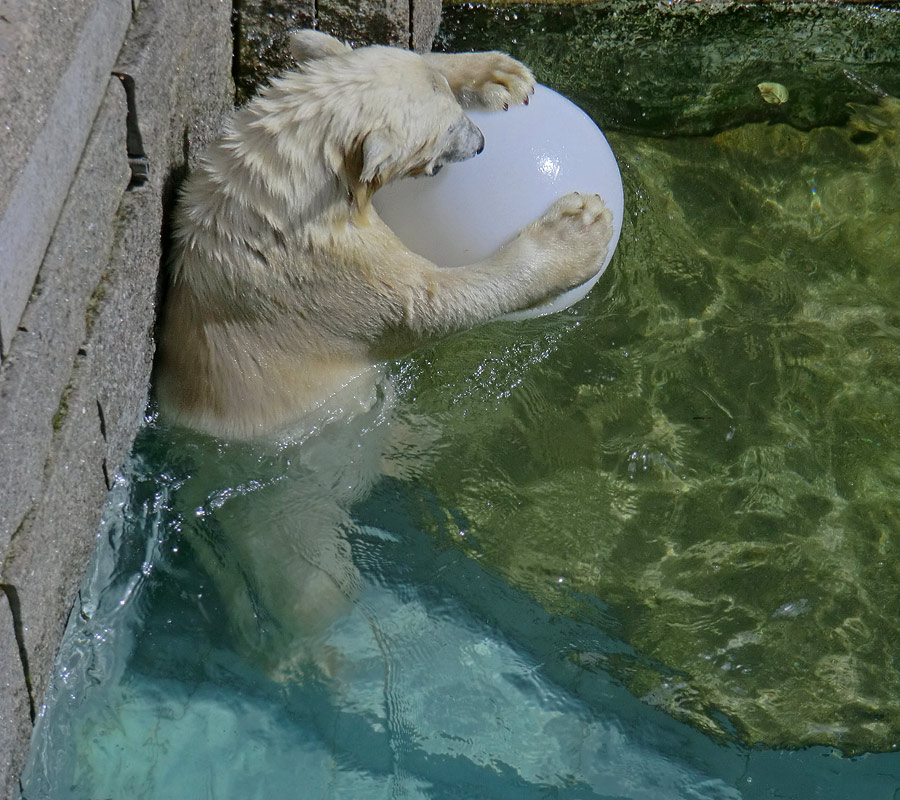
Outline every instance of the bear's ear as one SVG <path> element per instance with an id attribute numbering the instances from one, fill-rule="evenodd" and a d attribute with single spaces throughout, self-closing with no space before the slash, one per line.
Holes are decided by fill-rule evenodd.
<path id="1" fill-rule="evenodd" d="M 375 130 L 368 133 L 365 137 L 362 147 L 363 162 L 360 177 L 361 183 L 372 183 L 376 182 L 380 185 L 390 179 L 392 166 L 396 160 L 396 143 L 386 130 Z"/>
<path id="2" fill-rule="evenodd" d="M 313 30 L 303 30 L 290 33 L 290 52 L 295 61 L 300 65 L 308 61 L 334 55 L 338 55 L 352 52 L 350 47 L 332 36 Z"/>

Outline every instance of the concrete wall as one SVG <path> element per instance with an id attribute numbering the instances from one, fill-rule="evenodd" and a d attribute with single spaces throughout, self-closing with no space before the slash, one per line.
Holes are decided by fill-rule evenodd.
<path id="1" fill-rule="evenodd" d="M 0 4 L 0 112 L 3 157 L 0 161 L 0 530 L 0 781 L 4 798 L 13 794 L 35 714 L 39 711 L 61 631 L 95 541 L 97 523 L 111 481 L 127 453 L 146 404 L 160 258 L 163 205 L 196 147 L 215 134 L 231 100 L 230 1 L 218 0 L 98 0 L 75 0 L 62 4 L 17 0 Z"/>
<path id="2" fill-rule="evenodd" d="M 314 24 L 360 42 L 373 40 L 428 49 L 440 12 L 439 1 L 362 0 L 350 3 L 303 0 L 228 0 L 68 0 L 62 5 L 33 0 L 0 0 L 0 360 L 0 797 L 15 797 L 34 717 L 39 713 L 59 640 L 96 539 L 97 524 L 111 483 L 129 450 L 146 406 L 166 212 L 178 182 L 202 145 L 214 136 L 232 102 L 232 12 L 242 48 L 240 62 L 265 63 L 266 47 L 281 58 L 277 45 L 287 28 Z"/>

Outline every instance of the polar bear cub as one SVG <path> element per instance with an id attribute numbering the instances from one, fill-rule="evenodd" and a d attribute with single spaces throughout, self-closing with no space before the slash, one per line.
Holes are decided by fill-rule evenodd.
<path id="1" fill-rule="evenodd" d="M 156 383 L 161 410 L 173 421 L 222 437 L 249 438 L 274 434 L 321 404 L 378 362 L 403 355 L 421 343 L 539 303 L 587 280 L 605 255 L 611 236 L 611 216 L 599 196 L 566 194 L 486 261 L 447 269 L 410 252 L 374 212 L 371 196 L 388 181 L 408 175 L 432 175 L 446 163 L 474 157 L 483 147 L 483 135 L 465 114 L 467 108 L 499 110 L 527 102 L 535 81 L 525 66 L 500 52 L 425 56 L 381 45 L 354 49 L 320 32 L 302 31 L 291 38 L 297 68 L 276 79 L 234 117 L 188 179 L 177 207 L 169 290 L 162 323 Z"/>

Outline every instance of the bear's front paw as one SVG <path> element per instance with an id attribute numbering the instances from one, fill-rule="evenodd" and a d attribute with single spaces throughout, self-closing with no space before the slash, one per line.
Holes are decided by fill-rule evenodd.
<path id="1" fill-rule="evenodd" d="M 478 78 L 467 88 L 471 94 L 471 106 L 487 110 L 507 110 L 511 105 L 528 104 L 530 96 L 534 93 L 535 80 L 529 69 L 522 63 L 505 54 L 497 52 L 473 54 L 484 61 L 479 64 L 480 72 Z"/>
<path id="2" fill-rule="evenodd" d="M 513 105 L 526 104 L 535 87 L 535 79 L 527 66 L 500 51 L 461 54 L 431 54 L 425 57 L 429 62 L 445 75 L 457 99 L 464 108 L 482 110 L 503 110 Z"/>
<path id="3" fill-rule="evenodd" d="M 532 223 L 530 233 L 537 241 L 541 249 L 555 262 L 558 276 L 570 286 L 579 285 L 596 274 L 605 258 L 612 235 L 612 214 L 599 195 L 573 192 L 558 199 L 541 218 Z"/>

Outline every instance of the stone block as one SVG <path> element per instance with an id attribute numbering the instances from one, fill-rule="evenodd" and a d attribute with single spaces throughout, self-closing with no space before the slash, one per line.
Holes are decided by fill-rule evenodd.
<path id="1" fill-rule="evenodd" d="M 236 9 L 235 74 L 238 102 L 246 102 L 266 79 L 291 65 L 287 45 L 287 35 L 290 30 L 314 27 L 357 46 L 369 44 L 385 44 L 414 49 L 418 52 L 429 52 L 440 21 L 441 0 L 310 0 L 243 0 Z"/>
<path id="2" fill-rule="evenodd" d="M 410 44 L 410 5 L 408 0 L 317 0 L 317 28 L 355 46 L 366 44 L 375 43 L 407 48 Z"/>
<path id="3" fill-rule="evenodd" d="M 86 379 L 90 372 L 85 366 L 86 356 L 79 356 L 73 375 L 73 387 L 65 417 L 59 424 L 54 451 L 47 466 L 41 501 L 26 524 L 12 541 L 4 563 L 3 583 L 15 587 L 20 604 L 23 643 L 27 657 L 32 695 L 36 706 L 41 703 L 58 642 L 82 576 L 96 542 L 96 527 L 107 492 L 101 465 L 105 456 L 105 444 L 100 425 L 93 388 Z"/>
<path id="4" fill-rule="evenodd" d="M 235 76 L 237 100 L 242 103 L 249 99 L 268 77 L 284 69 L 289 63 L 287 52 L 287 33 L 292 30 L 315 27 L 316 17 L 315 0 L 243 0 L 235 10 Z"/>
<path id="5" fill-rule="evenodd" d="M 60 636 L 96 539 L 97 526 L 109 484 L 128 452 L 146 404 L 153 353 L 153 328 L 163 247 L 164 210 L 188 164 L 202 145 L 217 133 L 232 100 L 230 20 L 231 4 L 223 0 L 142 0 L 115 68 L 118 77 L 106 76 L 106 92 L 22 320 L 0 369 L 0 469 L 10 478 L 0 484 L 0 582 L 13 588 L 20 600 L 22 638 L 31 686 L 30 704 L 41 704 Z M 13 715 L 7 738 L 0 738 L 0 790 L 5 798 L 14 790 L 27 744 L 31 715 L 19 704 L 15 707 L 0 706 L 0 713 Z M 13 664 L 19 646 L 5 627 L 0 627 L 0 665 Z M 133 180 L 131 165 L 150 166 L 145 180 Z"/>
<path id="6" fill-rule="evenodd" d="M 222 0 L 197 0 L 189 5 L 177 0 L 145 0 L 135 16 L 135 23 L 114 69 L 132 82 L 131 114 L 135 115 L 142 146 L 149 168 L 148 183 L 127 193 L 118 214 L 119 237 L 104 287 L 104 299 L 95 316 L 96 334 L 89 345 L 97 357 L 93 380 L 107 444 L 108 477 L 118 470 L 128 452 L 145 408 L 154 347 L 152 338 L 167 212 L 189 163 L 220 130 L 222 119 L 232 108 L 230 4 Z"/>
<path id="7" fill-rule="evenodd" d="M 46 256 L 31 299 L 9 353 L 0 367 L 0 421 L 16 420 L 14 424 L 0 422 L 0 473 L 10 477 L 0 483 L 0 565 L 9 541 L 42 494 L 47 459 L 54 435 L 65 413 L 71 391 L 69 384 L 78 350 L 86 339 L 90 309 L 100 301 L 115 232 L 113 219 L 130 177 L 125 150 L 125 96 L 118 81 L 107 76 L 107 85 L 96 122 Z"/>
<path id="8" fill-rule="evenodd" d="M 152 338 L 157 296 L 157 278 L 161 258 L 160 231 L 161 204 L 159 192 L 139 190 L 127 193 L 118 212 L 119 235 L 110 260 L 110 269 L 104 281 L 104 300 L 93 314 L 91 336 L 85 347 L 90 357 L 85 365 L 88 383 L 93 387 L 93 400 L 105 446 L 101 468 L 108 488 L 130 451 L 135 433 L 142 422 L 147 403 L 154 348 Z"/>
<path id="9" fill-rule="evenodd" d="M 33 295 L 9 353 L 0 368 L 0 446 L 0 469 L 9 479 L 0 483 L 0 580 L 17 599 L 31 689 L 30 704 L 38 703 L 67 610 L 94 541 L 93 531 L 105 493 L 100 428 L 95 402 L 91 416 L 84 386 L 85 341 L 88 335 L 88 312 L 95 298 L 94 287 L 103 281 L 115 237 L 115 215 L 130 174 L 125 155 L 125 101 L 121 85 L 107 76 L 107 86 L 95 124 L 49 247 Z M 28 706 L 16 701 L 8 739 L 0 740 L 0 786 L 6 798 L 12 792 L 24 755 L 31 724 Z M 0 627 L 0 662 L 19 657 L 19 644 L 9 630 Z"/>
<path id="10" fill-rule="evenodd" d="M 430 52 L 440 23 L 442 5 L 441 0 L 415 0 L 411 3 L 410 42 L 411 48 L 420 53 Z"/>
<path id="11" fill-rule="evenodd" d="M 220 129 L 223 115 L 232 108 L 233 87 L 231 79 L 232 40 L 231 35 L 231 3 L 224 0 L 194 0 L 190 3 L 177 0 L 144 0 L 135 14 L 134 25 L 115 65 L 116 73 L 131 75 L 134 80 L 137 120 L 151 168 L 151 177 L 157 190 L 165 190 L 173 169 L 183 171 L 185 165 Z"/>
<path id="12" fill-rule="evenodd" d="M 5 154 L 0 166 L 0 353 L 6 353 L 29 296 L 96 115 L 131 16 L 131 0 L 74 0 L 61 6 L 0 0 L 0 107 L 5 124 L 0 127 L 0 149 Z"/>
<path id="13" fill-rule="evenodd" d="M 29 701 L 29 694 L 25 681 L 25 675 L 17 643 L 14 619 L 8 595 L 0 589 L 0 796 L 5 798 L 14 794 L 17 787 L 16 775 L 6 773 L 3 765 L 10 760 L 9 756 L 20 750 L 30 731 L 32 711 Z"/>

